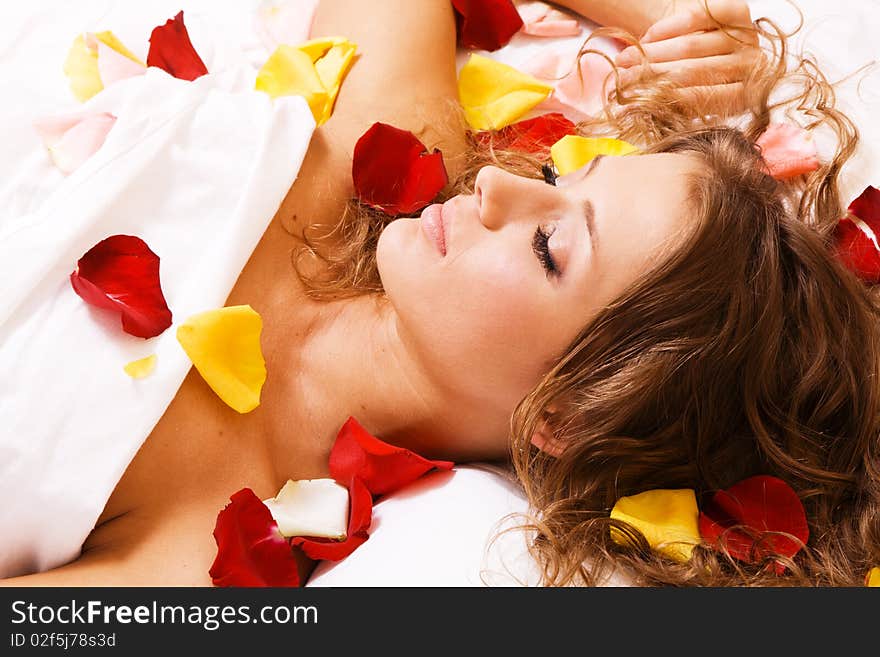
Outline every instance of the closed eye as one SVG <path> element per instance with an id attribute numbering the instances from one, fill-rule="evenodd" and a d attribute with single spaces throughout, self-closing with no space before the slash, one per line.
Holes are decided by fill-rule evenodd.
<path id="1" fill-rule="evenodd" d="M 552 277 L 559 278 L 560 272 L 549 250 L 549 239 L 553 231 L 546 231 L 543 226 L 538 226 L 533 236 L 532 243 L 532 248 L 536 256 L 544 269 L 548 279 Z"/>

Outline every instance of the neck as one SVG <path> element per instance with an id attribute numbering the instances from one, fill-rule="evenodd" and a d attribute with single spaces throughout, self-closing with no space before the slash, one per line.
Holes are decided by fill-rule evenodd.
<path id="1" fill-rule="evenodd" d="M 474 448 L 473 429 L 481 420 L 479 409 L 468 409 L 466 401 L 432 383 L 430 377 L 406 349 L 399 336 L 395 312 L 383 297 L 374 294 L 321 305 L 316 321 L 297 355 L 297 376 L 302 383 L 302 404 L 315 429 L 332 442 L 338 430 L 349 416 L 353 416 L 370 433 L 389 443 L 405 447 L 429 458 L 441 458 L 459 461 L 500 458 L 504 455 Z"/>

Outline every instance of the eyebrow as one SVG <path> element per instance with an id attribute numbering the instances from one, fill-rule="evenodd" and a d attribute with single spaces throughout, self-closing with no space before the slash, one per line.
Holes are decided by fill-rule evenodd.
<path id="1" fill-rule="evenodd" d="M 598 250 L 599 239 L 595 223 L 595 210 L 591 201 L 587 198 L 584 202 L 584 213 L 591 243 L 594 252 Z M 604 155 L 597 155 L 586 168 L 585 172 L 581 175 L 581 180 L 587 178 L 594 170 Z"/>
<path id="2" fill-rule="evenodd" d="M 599 241 L 595 226 L 595 215 L 594 206 L 588 198 L 584 203 L 584 213 L 586 218 L 586 222 L 593 251 L 596 252 L 598 249 L 598 245 Z"/>

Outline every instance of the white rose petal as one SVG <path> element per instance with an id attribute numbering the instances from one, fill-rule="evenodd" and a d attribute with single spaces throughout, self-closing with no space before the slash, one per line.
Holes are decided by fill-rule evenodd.
<path id="1" fill-rule="evenodd" d="M 286 537 L 303 536 L 328 538 L 341 540 L 346 538 L 349 510 L 349 495 L 347 489 L 329 478 L 308 480 L 288 480 L 275 497 L 264 501 L 278 525 L 280 533 Z"/>

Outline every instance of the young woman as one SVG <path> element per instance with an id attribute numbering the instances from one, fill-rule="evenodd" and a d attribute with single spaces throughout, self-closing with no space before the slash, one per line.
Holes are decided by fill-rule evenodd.
<path id="1" fill-rule="evenodd" d="M 247 486 L 266 499 L 288 479 L 327 477 L 328 454 L 339 427 L 352 414 L 373 434 L 426 455 L 459 461 L 511 459 L 535 510 L 536 550 L 548 584 L 589 584 L 610 567 L 620 568 L 642 584 L 860 583 L 868 567 L 880 563 L 877 307 L 865 287 L 828 252 L 827 237 L 841 211 L 835 177 L 855 145 L 856 131 L 830 104 L 828 83 L 814 70 L 802 98 L 841 136 L 837 156 L 806 179 L 784 186 L 767 175 L 753 141 L 769 123 L 768 95 L 786 72 L 782 53 L 762 58 L 748 8 L 741 0 L 711 1 L 684 2 L 587 0 L 558 3 L 639 37 L 655 26 L 643 50 L 650 68 L 630 68 L 603 116 L 580 126 L 585 134 L 610 133 L 641 146 L 639 156 L 601 158 L 548 186 L 534 162 L 502 153 L 476 152 L 456 114 L 455 21 L 449 0 L 384 4 L 321 0 L 312 34 L 343 34 L 358 44 L 360 56 L 342 87 L 332 119 L 316 131 L 300 175 L 237 282 L 226 304 L 251 304 L 264 318 L 262 342 L 268 373 L 260 407 L 244 416 L 225 406 L 193 370 L 121 479 L 78 560 L 56 570 L 4 581 L 16 585 L 210 585 L 208 570 L 216 552 L 211 530 L 230 493 Z M 618 498 L 652 488 L 721 489 L 753 473 L 784 478 L 803 499 L 813 539 L 783 578 L 700 549 L 688 567 L 670 563 L 646 549 L 622 548 L 608 541 L 609 510 Z M 429 147 L 442 150 L 452 181 L 442 207 L 443 241 L 432 239 L 415 217 L 387 222 L 351 203 L 350 153 L 358 137 L 376 120 L 412 131 Z M 743 130 L 721 127 L 728 114 L 745 109 L 747 120 Z M 395 94 L 375 95 L 378 80 L 394 80 Z"/>

